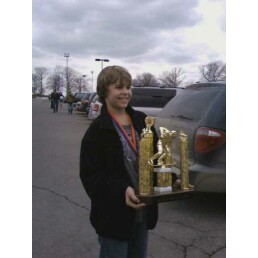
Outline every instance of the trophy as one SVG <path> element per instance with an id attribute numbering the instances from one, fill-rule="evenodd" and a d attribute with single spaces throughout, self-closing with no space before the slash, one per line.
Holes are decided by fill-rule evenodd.
<path id="1" fill-rule="evenodd" d="M 177 132 L 174 130 L 171 131 L 164 127 L 159 127 L 160 135 L 157 145 L 158 152 L 154 154 L 153 148 L 154 144 L 153 139 L 153 135 L 151 128 L 154 124 L 155 120 L 153 117 L 147 116 L 145 120 L 146 128 L 144 128 L 141 135 L 139 155 L 139 189 L 137 197 L 143 202 L 150 204 L 161 202 L 187 198 L 191 197 L 193 191 L 193 187 L 189 183 L 188 156 L 188 146 L 187 135 L 180 131 L 180 165 L 181 189 L 172 190 L 172 168 L 175 164 L 172 154 L 173 139 L 177 136 Z M 156 174 L 156 182 L 154 186 L 154 176 Z"/>

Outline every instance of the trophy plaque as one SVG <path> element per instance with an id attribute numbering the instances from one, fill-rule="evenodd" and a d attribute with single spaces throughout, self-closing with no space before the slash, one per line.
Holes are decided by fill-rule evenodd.
<path id="1" fill-rule="evenodd" d="M 145 120 L 146 128 L 143 129 L 141 136 L 139 152 L 139 187 L 137 197 L 142 202 L 146 204 L 153 204 L 157 203 L 189 198 L 192 197 L 194 191 L 193 187 L 189 183 L 188 156 L 188 149 L 187 135 L 180 131 L 180 178 L 181 176 L 180 186 L 176 187 L 172 187 L 172 167 L 175 163 L 172 156 L 172 148 L 173 140 L 177 135 L 176 131 L 171 131 L 164 127 L 159 127 L 160 135 L 157 145 L 158 153 L 153 153 L 153 134 L 150 128 L 154 125 L 155 119 L 149 116 Z"/>

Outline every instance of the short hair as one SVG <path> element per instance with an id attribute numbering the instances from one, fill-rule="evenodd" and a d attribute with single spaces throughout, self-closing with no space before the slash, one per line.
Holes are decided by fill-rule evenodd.
<path id="1" fill-rule="evenodd" d="M 131 75 L 128 71 L 128 70 L 123 67 L 119 66 L 108 66 L 103 69 L 99 74 L 97 80 L 97 94 L 99 95 L 99 99 L 101 103 L 105 103 L 105 99 L 107 95 L 108 86 L 115 83 L 115 82 L 119 81 L 120 84 L 125 85 L 130 85 L 131 87 L 132 79 Z"/>

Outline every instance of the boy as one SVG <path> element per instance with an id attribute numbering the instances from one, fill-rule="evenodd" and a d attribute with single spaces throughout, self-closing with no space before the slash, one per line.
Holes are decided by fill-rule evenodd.
<path id="1" fill-rule="evenodd" d="M 103 69 L 100 73 L 97 80 L 97 90 L 100 100 L 103 104 L 100 116 L 94 120 L 83 137 L 81 145 L 80 164 L 80 177 L 83 185 L 91 201 L 91 209 L 90 220 L 99 237 L 100 249 L 100 258 L 143 258 L 147 257 L 148 229 L 153 229 L 156 225 L 158 217 L 158 205 L 148 206 L 140 202 L 134 193 L 138 187 L 138 152 L 140 136 L 142 130 L 146 126 L 144 120 L 146 116 L 143 112 L 136 111 L 128 104 L 132 97 L 131 84 L 132 80 L 131 76 L 127 70 L 120 66 L 110 66 Z M 154 135 L 154 145 L 155 147 L 158 139 L 155 129 L 152 128 Z"/>

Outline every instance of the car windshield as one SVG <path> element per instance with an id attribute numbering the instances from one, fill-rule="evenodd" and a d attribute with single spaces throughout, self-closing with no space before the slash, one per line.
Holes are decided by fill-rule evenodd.
<path id="1" fill-rule="evenodd" d="M 169 102 L 164 108 L 161 112 L 159 116 L 165 118 L 169 118 L 167 117 L 174 118 L 185 119 L 193 121 L 197 121 L 201 119 L 201 118 L 207 110 L 207 109 L 216 97 L 219 92 L 218 88 L 213 88 L 211 89 L 204 89 L 200 90 L 196 89 L 185 89 L 184 93 L 178 95 Z"/>

